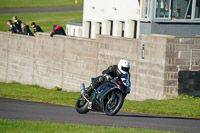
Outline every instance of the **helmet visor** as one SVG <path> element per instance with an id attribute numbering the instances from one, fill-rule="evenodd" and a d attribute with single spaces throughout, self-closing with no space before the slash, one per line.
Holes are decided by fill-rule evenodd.
<path id="1" fill-rule="evenodd" d="M 126 72 L 130 72 L 129 71 L 130 68 L 125 67 L 121 67 L 122 70 Z"/>

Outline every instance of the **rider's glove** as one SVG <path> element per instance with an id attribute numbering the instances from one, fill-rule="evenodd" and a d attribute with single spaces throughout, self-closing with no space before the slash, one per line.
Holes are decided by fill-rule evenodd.
<path id="1" fill-rule="evenodd" d="M 110 75 L 106 74 L 102 75 L 104 76 L 106 80 L 111 80 L 112 78 Z"/>
<path id="2" fill-rule="evenodd" d="M 128 95 L 130 93 L 131 89 L 130 87 L 127 87 L 126 92 Z"/>

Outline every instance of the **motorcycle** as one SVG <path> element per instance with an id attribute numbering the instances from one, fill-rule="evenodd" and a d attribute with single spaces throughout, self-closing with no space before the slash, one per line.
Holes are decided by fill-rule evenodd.
<path id="1" fill-rule="evenodd" d="M 106 81 L 101 85 L 98 88 L 94 89 L 90 95 L 85 95 L 87 92 L 87 90 L 85 90 L 85 86 L 83 82 L 80 86 L 81 94 L 78 99 L 75 106 L 77 112 L 83 114 L 84 114 L 90 111 L 91 110 L 92 111 L 105 112 L 107 115 L 112 116 L 119 112 L 123 104 L 126 95 L 130 93 L 130 85 L 129 74 L 119 74 L 117 77 L 113 78 L 112 78 L 107 75 L 106 77 Z M 90 80 L 93 82 L 94 81 L 94 77 Z"/>

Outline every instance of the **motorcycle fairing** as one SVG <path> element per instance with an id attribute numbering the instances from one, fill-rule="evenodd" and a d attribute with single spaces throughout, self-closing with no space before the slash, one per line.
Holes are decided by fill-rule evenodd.
<path id="1" fill-rule="evenodd" d="M 104 101 L 108 93 L 109 93 L 113 90 L 115 89 L 119 89 L 120 90 L 117 85 L 111 82 L 106 82 L 104 83 L 98 87 L 94 93 L 93 92 L 92 101 L 92 110 L 100 111 L 104 111 Z"/>

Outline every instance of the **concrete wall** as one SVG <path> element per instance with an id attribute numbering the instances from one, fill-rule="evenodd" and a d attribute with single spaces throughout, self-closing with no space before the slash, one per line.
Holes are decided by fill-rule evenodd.
<path id="1" fill-rule="evenodd" d="M 51 37 L 47 34 L 37 34 L 36 37 L 32 37 L 14 34 L 11 34 L 0 32 L 0 81 L 9 82 L 14 81 L 19 82 L 25 84 L 37 84 L 44 87 L 51 88 L 58 86 L 62 87 L 66 90 L 73 91 L 79 91 L 79 83 L 86 82 L 87 86 L 90 81 L 90 77 L 96 76 L 97 70 L 98 49 L 98 45 L 96 41 L 88 40 L 81 39 L 81 40 L 68 37 L 60 36 Z"/>
<path id="2" fill-rule="evenodd" d="M 7 81 L 5 82 L 17 81 L 21 83 L 31 84 L 35 83 L 33 82 L 34 76 L 33 66 L 34 60 L 34 47 L 36 43 L 36 39 L 33 37 L 24 36 L 14 35 L 8 35 L 10 34 L 0 32 L 0 81 Z"/>
<path id="3" fill-rule="evenodd" d="M 132 87 L 131 94 L 126 98 L 135 100 L 156 99 L 175 98 L 178 94 L 178 71 L 183 70 L 189 70 L 190 54 L 190 50 L 200 48 L 200 38 L 180 38 L 169 36 L 145 35 L 141 35 L 139 39 L 134 39 L 116 38 L 108 36 L 100 36 L 95 40 L 62 36 L 56 36 L 52 38 L 47 34 L 39 33 L 34 37 L 5 33 L 0 31 L 0 81 L 7 82 L 16 81 L 25 84 L 37 84 L 44 87 L 51 88 L 55 86 L 59 86 L 68 91 L 79 91 L 79 85 L 84 82 L 88 86 L 90 83 L 90 78 L 100 75 L 102 71 L 112 64 L 117 64 L 120 59 L 123 58 L 128 59 L 131 63 L 131 79 Z M 200 53 L 195 53 L 193 56 L 193 70 L 200 70 Z M 142 47 L 144 44 L 144 59 L 142 59 Z"/>

